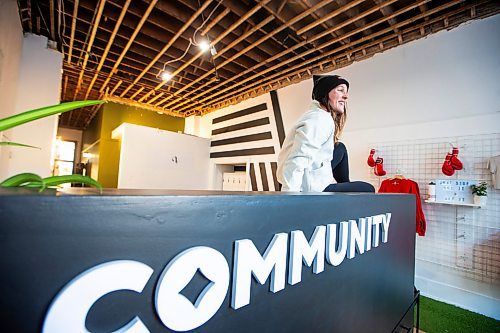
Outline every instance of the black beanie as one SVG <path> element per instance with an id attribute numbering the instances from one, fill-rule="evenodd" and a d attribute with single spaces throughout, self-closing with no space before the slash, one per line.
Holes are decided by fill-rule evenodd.
<path id="1" fill-rule="evenodd" d="M 346 84 L 348 90 L 349 88 L 349 84 L 347 80 L 337 75 L 313 75 L 313 79 L 314 85 L 312 93 L 312 99 L 321 102 L 329 93 L 333 89 L 339 85 Z"/>

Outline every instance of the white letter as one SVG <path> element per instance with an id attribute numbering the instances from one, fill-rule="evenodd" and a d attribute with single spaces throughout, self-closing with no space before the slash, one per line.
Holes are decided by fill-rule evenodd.
<path id="1" fill-rule="evenodd" d="M 233 271 L 232 293 L 231 306 L 235 309 L 240 308 L 250 303 L 251 275 L 253 275 L 260 284 L 264 284 L 271 273 L 270 291 L 275 293 L 285 288 L 287 255 L 288 236 L 285 232 L 279 234 L 275 234 L 262 257 L 252 241 L 247 239 L 235 241 L 235 249 Z"/>
<path id="2" fill-rule="evenodd" d="M 349 220 L 349 242 L 347 254 L 347 258 L 351 259 L 355 256 L 356 248 L 357 248 L 359 254 L 364 254 L 364 247 L 366 234 L 365 230 L 366 226 L 366 218 L 359 218 L 359 227 L 355 220 Z"/>
<path id="3" fill-rule="evenodd" d="M 372 243 L 373 247 L 378 247 L 379 245 L 379 240 L 380 234 L 379 229 L 380 225 L 382 222 L 382 216 L 384 215 L 375 215 L 377 216 L 373 216 L 372 222 L 373 228 L 373 241 Z"/>
<path id="4" fill-rule="evenodd" d="M 383 243 L 387 243 L 388 239 L 389 226 L 391 218 L 392 213 L 386 213 L 385 215 L 381 215 L 382 217 L 382 229 L 383 227 L 382 234 L 382 241 Z"/>
<path id="5" fill-rule="evenodd" d="M 309 243 L 307 241 L 303 232 L 299 230 L 291 232 L 290 250 L 288 283 L 293 285 L 301 281 L 302 261 L 308 266 L 312 265 L 314 259 L 313 272 L 316 274 L 320 273 L 324 270 L 325 248 L 325 240 L 326 226 L 317 226 L 313 234 Z"/>
<path id="6" fill-rule="evenodd" d="M 365 246 L 365 251 L 367 251 L 371 250 L 372 240 L 372 225 L 373 217 L 371 216 L 366 218 L 366 229 Z"/>
<path id="7" fill-rule="evenodd" d="M 43 333 L 60 332 L 90 332 L 85 328 L 85 323 L 88 311 L 97 300 L 103 296 L 109 293 L 120 290 L 130 290 L 141 293 L 146 284 L 153 272 L 152 268 L 140 262 L 128 260 L 117 260 L 96 266 L 80 274 L 67 284 L 58 294 L 49 309 L 42 330 Z M 135 317 L 127 324 L 114 332 L 150 332 L 138 317 Z"/>
<path id="8" fill-rule="evenodd" d="M 204 324 L 216 313 L 222 304 L 227 293 L 229 282 L 229 268 L 225 257 L 219 252 L 209 247 L 198 246 L 185 250 L 170 261 L 160 276 L 156 290 L 155 301 L 156 310 L 163 324 L 174 331 L 186 331 L 194 329 Z M 199 295 L 194 305 L 185 296 L 180 293 L 192 279 L 198 269 L 210 282 Z"/>
<path id="9" fill-rule="evenodd" d="M 340 265 L 344 259 L 347 251 L 348 239 L 348 222 L 340 222 L 340 230 L 338 240 L 339 245 L 337 251 L 335 250 L 336 248 L 337 224 L 327 224 L 326 235 L 326 258 L 329 263 L 334 266 Z"/>

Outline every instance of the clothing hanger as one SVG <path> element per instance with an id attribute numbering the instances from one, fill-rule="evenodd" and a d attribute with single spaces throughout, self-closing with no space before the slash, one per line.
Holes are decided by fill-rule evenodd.
<path id="1" fill-rule="evenodd" d="M 402 171 L 398 168 L 397 170 L 396 168 L 396 172 L 395 175 L 391 178 L 394 180 L 399 179 L 397 180 L 401 180 L 406 179 L 403 175 Z"/>

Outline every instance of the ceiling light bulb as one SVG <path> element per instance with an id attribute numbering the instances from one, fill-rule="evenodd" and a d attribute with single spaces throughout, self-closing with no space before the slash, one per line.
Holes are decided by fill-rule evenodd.
<path id="1" fill-rule="evenodd" d="M 201 41 L 198 45 L 201 50 L 203 51 L 207 51 L 210 47 L 207 41 Z"/>
<path id="2" fill-rule="evenodd" d="M 166 71 L 164 71 L 161 75 L 161 79 L 165 82 L 169 81 L 172 77 L 172 74 L 170 72 Z"/>

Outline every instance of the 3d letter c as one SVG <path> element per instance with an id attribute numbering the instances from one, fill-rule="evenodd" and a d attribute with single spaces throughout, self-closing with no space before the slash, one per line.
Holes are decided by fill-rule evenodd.
<path id="1" fill-rule="evenodd" d="M 42 328 L 42 333 L 71 332 L 88 332 L 85 326 L 86 317 L 93 304 L 101 297 L 111 292 L 121 290 L 131 290 L 140 293 L 142 291 L 153 272 L 153 269 L 145 264 L 136 261 L 126 260 L 118 260 L 99 265 L 91 268 L 77 276 L 64 287 L 55 298 L 49 309 Z M 149 331 L 138 317 L 135 317 L 127 324 L 114 332 L 125 332 L 144 333 Z"/>

